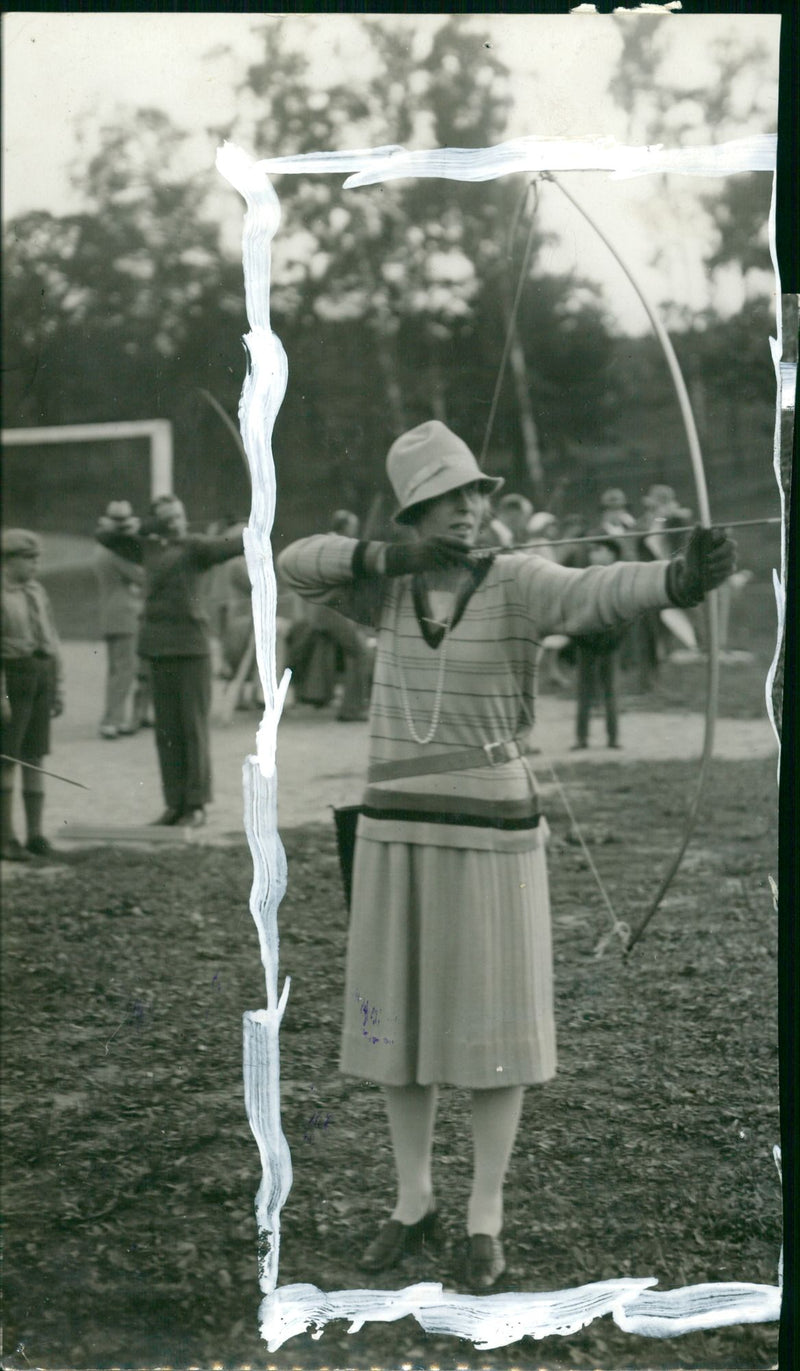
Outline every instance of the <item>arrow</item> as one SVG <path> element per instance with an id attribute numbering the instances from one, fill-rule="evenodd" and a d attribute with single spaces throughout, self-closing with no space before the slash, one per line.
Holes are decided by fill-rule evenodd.
<path id="1" fill-rule="evenodd" d="M 694 525 L 634 530 L 626 532 L 602 533 L 594 535 L 550 540 L 546 539 L 492 550 L 501 555 L 528 549 L 536 549 L 543 546 L 548 547 L 604 542 L 610 539 L 614 540 L 650 537 L 665 534 L 689 533 L 693 531 Z M 783 522 L 780 516 L 732 521 L 716 521 L 716 526 L 728 529 L 774 524 L 779 524 Z"/>
<path id="2" fill-rule="evenodd" d="M 38 773 L 83 789 L 88 790 L 88 786 L 76 781 L 51 772 L 35 765 L 10 756 L 6 754 L 0 754 L 0 760 L 3 761 L 16 764 Z"/>

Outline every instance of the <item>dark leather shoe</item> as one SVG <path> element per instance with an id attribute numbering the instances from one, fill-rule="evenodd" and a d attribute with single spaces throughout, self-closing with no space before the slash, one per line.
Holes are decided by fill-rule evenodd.
<path id="1" fill-rule="evenodd" d="M 187 810 L 177 821 L 178 826 L 195 828 L 203 826 L 206 822 L 206 817 L 205 810 L 201 807 Z"/>
<path id="2" fill-rule="evenodd" d="M 26 846 L 27 851 L 35 856 L 46 857 L 54 855 L 54 850 L 48 839 L 41 835 L 36 835 L 28 839 Z"/>
<path id="3" fill-rule="evenodd" d="M 393 1219 L 386 1222 L 380 1230 L 377 1236 L 364 1251 L 358 1261 L 359 1267 L 364 1270 L 377 1271 L 390 1268 L 398 1264 L 405 1255 L 419 1252 L 430 1242 L 434 1241 L 437 1231 L 437 1213 L 433 1209 L 414 1225 L 407 1225 Z"/>
<path id="4" fill-rule="evenodd" d="M 177 824 L 181 816 L 178 810 L 167 808 L 156 820 L 152 821 L 151 826 L 173 826 Z"/>
<path id="5" fill-rule="evenodd" d="M 471 1289 L 478 1291 L 490 1290 L 505 1271 L 506 1265 L 502 1243 L 499 1238 L 483 1234 L 476 1234 L 469 1237 L 468 1241 L 466 1271 L 466 1280 Z"/>
<path id="6" fill-rule="evenodd" d="M 20 843 L 15 837 L 3 843 L 0 852 L 0 858 L 5 861 L 24 862 L 29 862 L 31 859 L 31 855 Z"/>

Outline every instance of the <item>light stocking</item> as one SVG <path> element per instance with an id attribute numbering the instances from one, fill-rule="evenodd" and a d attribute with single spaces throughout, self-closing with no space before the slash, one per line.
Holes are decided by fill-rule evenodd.
<path id="1" fill-rule="evenodd" d="M 398 1185 L 397 1201 L 392 1217 L 407 1225 L 416 1224 L 433 1206 L 433 1189 L 431 1169 L 433 1134 L 437 1103 L 437 1087 L 413 1085 L 401 1087 L 384 1087 L 384 1095 L 392 1142 Z"/>
<path id="2" fill-rule="evenodd" d="M 472 1123 L 474 1154 L 473 1184 L 468 1207 L 467 1228 L 469 1236 L 479 1233 L 497 1237 L 502 1233 L 503 1219 L 503 1185 L 518 1127 L 523 1099 L 523 1086 L 478 1090 L 472 1091 Z"/>

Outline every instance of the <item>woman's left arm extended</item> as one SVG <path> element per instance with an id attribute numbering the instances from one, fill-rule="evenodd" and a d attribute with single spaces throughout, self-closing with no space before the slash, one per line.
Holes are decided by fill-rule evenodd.
<path id="1" fill-rule="evenodd" d="M 555 565 L 538 558 L 525 559 L 520 565 L 519 581 L 532 610 L 544 633 L 559 632 L 576 635 L 628 622 L 646 610 L 671 606 L 686 608 L 700 603 L 708 591 L 718 587 L 736 567 L 736 545 L 721 530 L 698 528 L 691 535 L 685 551 L 670 560 L 647 563 L 617 563 L 607 566 L 573 570 Z"/>
<path id="2" fill-rule="evenodd" d="M 458 540 L 447 537 L 420 538 L 407 543 L 366 542 L 336 534 L 324 534 L 310 537 L 292 544 L 278 557 L 278 568 L 283 584 L 307 600 L 332 608 L 347 617 L 366 624 L 374 624 L 381 599 L 381 585 L 385 580 L 444 568 L 471 564 L 470 551 Z"/>

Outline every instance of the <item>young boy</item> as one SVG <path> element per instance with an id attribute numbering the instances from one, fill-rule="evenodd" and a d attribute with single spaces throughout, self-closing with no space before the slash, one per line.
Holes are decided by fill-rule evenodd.
<path id="1" fill-rule="evenodd" d="M 22 529 L 3 530 L 0 543 L 2 559 L 2 684 L 0 691 L 2 714 L 2 754 L 11 759 L 0 762 L 0 855 L 4 861 L 29 861 L 32 855 L 45 857 L 53 851 L 42 831 L 44 800 L 44 775 L 29 767 L 39 767 L 50 748 L 50 719 L 63 712 L 63 677 L 59 643 L 48 596 L 37 578 L 42 547 L 36 534 Z M 30 764 L 22 767 L 22 792 L 28 840 L 23 848 L 13 830 L 13 798 L 14 776 L 17 761 Z"/>

